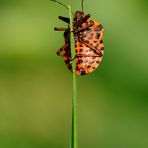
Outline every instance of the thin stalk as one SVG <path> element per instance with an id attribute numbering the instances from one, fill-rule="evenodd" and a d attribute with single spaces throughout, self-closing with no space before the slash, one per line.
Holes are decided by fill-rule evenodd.
<path id="1" fill-rule="evenodd" d="M 72 34 L 73 29 L 72 14 L 70 5 L 68 5 L 69 10 L 70 26 L 70 42 L 71 54 L 71 58 L 74 60 L 72 60 L 73 78 L 73 91 L 72 106 L 72 131 L 71 148 L 78 148 L 78 123 L 77 125 L 78 121 L 77 123 L 78 117 L 77 101 L 77 87 L 76 72 L 76 64 L 74 56 L 75 58 L 75 52 L 74 37 L 73 32 Z"/>

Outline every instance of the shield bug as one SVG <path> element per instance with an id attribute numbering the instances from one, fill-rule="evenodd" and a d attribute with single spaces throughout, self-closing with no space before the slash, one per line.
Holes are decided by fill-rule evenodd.
<path id="1" fill-rule="evenodd" d="M 90 73 L 94 71 L 100 64 L 101 63 L 104 52 L 103 35 L 104 30 L 102 25 L 101 23 L 94 20 L 90 17 L 90 14 L 85 14 L 83 11 L 83 0 L 81 2 L 82 10 L 80 11 L 76 11 L 73 15 L 73 32 L 75 41 L 75 58 L 73 59 L 71 58 L 70 41 L 70 29 L 69 27 L 70 19 L 66 17 L 60 16 L 58 18 L 68 24 L 68 28 L 58 27 L 60 28 L 55 27 L 54 30 L 59 31 L 64 31 L 64 36 L 65 44 L 57 51 L 57 55 L 62 56 L 68 69 L 72 72 L 72 63 L 71 61 L 75 59 L 76 61 L 76 75 L 85 75 Z M 68 9 L 68 7 L 60 2 L 59 2 L 55 0 L 50 0 L 56 2 L 61 5 Z"/>

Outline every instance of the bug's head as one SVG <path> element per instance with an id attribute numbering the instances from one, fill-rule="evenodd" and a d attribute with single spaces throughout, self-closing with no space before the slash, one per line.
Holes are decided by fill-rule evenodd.
<path id="1" fill-rule="evenodd" d="M 76 11 L 75 14 L 75 18 L 78 20 L 82 19 L 84 17 L 84 13 L 80 11 Z"/>

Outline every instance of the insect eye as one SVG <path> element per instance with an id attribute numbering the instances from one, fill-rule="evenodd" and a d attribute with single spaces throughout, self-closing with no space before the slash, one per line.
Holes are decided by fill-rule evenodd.
<path id="1" fill-rule="evenodd" d="M 92 21 L 89 22 L 89 27 L 93 26 L 94 24 L 94 22 Z"/>

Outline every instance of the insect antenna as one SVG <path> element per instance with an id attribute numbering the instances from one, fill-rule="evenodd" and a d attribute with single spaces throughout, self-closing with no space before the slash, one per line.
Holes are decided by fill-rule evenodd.
<path id="1" fill-rule="evenodd" d="M 67 9 L 69 9 L 67 6 L 60 2 L 56 0 L 49 0 L 55 2 L 61 5 Z"/>
<path id="2" fill-rule="evenodd" d="M 83 0 L 81 2 L 82 12 L 84 12 L 83 9 Z"/>

